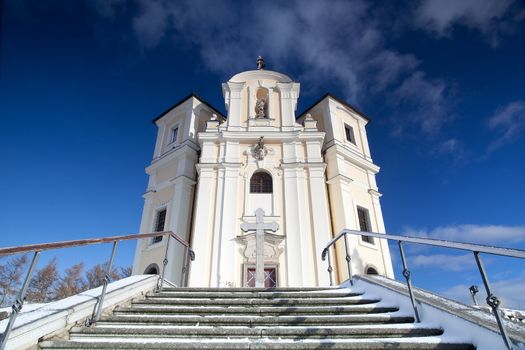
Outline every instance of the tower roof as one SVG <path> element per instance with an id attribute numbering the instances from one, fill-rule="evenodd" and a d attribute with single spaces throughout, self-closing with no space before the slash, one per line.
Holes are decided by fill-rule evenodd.
<path id="1" fill-rule="evenodd" d="M 187 96 L 182 99 L 167 109 L 155 118 L 152 122 L 154 124 L 165 115 L 173 109 L 180 105 L 186 101 L 191 98 L 195 98 L 205 105 L 211 109 L 224 119 L 226 119 L 226 117 L 217 109 L 198 95 L 192 92 Z"/>
<path id="2" fill-rule="evenodd" d="M 291 78 L 284 74 L 279 72 L 262 69 L 252 70 L 242 72 L 235 75 L 228 81 L 233 82 L 245 82 L 251 80 L 256 80 L 265 79 L 274 80 L 278 82 L 284 83 L 288 83 L 293 82 Z"/>

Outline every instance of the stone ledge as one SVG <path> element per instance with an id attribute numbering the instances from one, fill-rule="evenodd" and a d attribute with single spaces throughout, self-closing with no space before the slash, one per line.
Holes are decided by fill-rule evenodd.
<path id="1" fill-rule="evenodd" d="M 500 337 L 498 325 L 492 313 L 454 300 L 449 299 L 428 291 L 419 288 L 413 287 L 414 295 L 419 308 L 420 308 L 421 317 L 423 322 L 430 321 L 425 314 L 425 308 L 430 307 L 454 316 L 453 319 L 459 319 L 492 332 L 498 337 Z M 409 296 L 407 286 L 401 282 L 381 276 L 363 275 L 357 275 L 352 278 L 359 284 L 359 280 L 369 285 L 373 285 L 384 288 L 406 297 L 406 301 L 409 303 Z M 525 326 L 504 319 L 505 326 L 509 336 L 512 340 L 522 345 L 525 344 Z M 433 312 L 427 311 L 428 315 Z"/>
<path id="2" fill-rule="evenodd" d="M 37 349 L 37 343 L 41 338 L 64 332 L 77 323 L 84 320 L 92 315 L 97 299 L 101 292 L 102 287 L 98 287 L 70 297 L 46 304 L 32 311 L 20 313 L 17 318 L 6 345 L 6 350 Z M 117 305 L 124 303 L 132 299 L 142 296 L 151 291 L 156 287 L 158 275 L 134 275 L 109 284 L 104 302 L 103 312 L 111 310 Z M 8 319 L 0 321 L 0 331 L 4 331 L 8 323 Z"/>

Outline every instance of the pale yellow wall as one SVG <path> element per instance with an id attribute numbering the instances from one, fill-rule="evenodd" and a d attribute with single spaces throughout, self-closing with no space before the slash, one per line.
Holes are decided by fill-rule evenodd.
<path id="1" fill-rule="evenodd" d="M 364 151 L 362 148 L 362 142 L 360 130 L 358 122 L 355 117 L 354 117 L 349 114 L 351 112 L 346 112 L 338 108 L 336 111 L 336 120 L 334 123 L 334 134 L 335 138 L 351 148 L 352 149 L 358 149 L 362 155 Z M 349 125 L 353 130 L 354 137 L 356 142 L 355 145 L 352 143 L 346 140 L 345 129 L 345 124 Z"/>
<path id="2" fill-rule="evenodd" d="M 205 110 L 201 110 L 198 121 L 197 130 L 197 132 L 200 132 L 205 131 L 206 126 L 206 122 L 212 118 L 212 114 L 209 112 Z"/>
<path id="3" fill-rule="evenodd" d="M 160 243 L 151 244 L 151 238 L 141 240 L 141 257 L 138 270 L 141 274 L 151 263 L 156 263 L 162 269 L 162 260 L 164 259 L 165 247 L 165 242 L 168 241 L 164 238 Z M 168 227 L 170 218 L 171 200 L 173 196 L 173 186 L 169 186 L 152 194 L 152 208 L 151 213 L 146 217 L 147 223 L 147 232 L 153 232 L 155 223 L 155 218 L 157 210 L 163 207 L 167 207 L 167 214 L 165 227 Z"/>
<path id="4" fill-rule="evenodd" d="M 172 178 L 177 174 L 178 170 L 178 162 L 171 162 L 171 163 L 163 167 L 158 169 L 156 173 L 156 179 L 157 183 L 161 183 L 168 180 Z"/>
<path id="5" fill-rule="evenodd" d="M 174 188 L 174 186 L 168 186 L 162 189 L 158 190 L 157 191 L 157 192 L 153 194 L 152 200 L 153 208 L 155 208 L 162 205 L 167 203 L 170 202 L 173 196 Z M 153 229 L 153 223 L 151 220 L 151 225 L 150 225 Z M 167 216 L 167 220 L 169 219 Z"/>
<path id="6" fill-rule="evenodd" d="M 167 114 L 164 118 L 166 119 L 166 131 L 163 138 L 162 143 L 162 149 L 164 153 L 170 150 L 174 144 L 182 142 L 184 135 L 185 113 L 181 112 L 176 113 L 173 111 Z M 178 124 L 178 129 L 177 140 L 171 144 L 171 129 Z"/>

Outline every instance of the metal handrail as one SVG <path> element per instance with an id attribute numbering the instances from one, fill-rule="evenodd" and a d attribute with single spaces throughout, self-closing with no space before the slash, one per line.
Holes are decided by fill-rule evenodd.
<path id="1" fill-rule="evenodd" d="M 85 239 L 56 242 L 35 244 L 13 247 L 0 248 L 0 256 L 13 255 L 11 254 L 23 253 L 56 249 L 80 246 L 90 245 L 120 241 L 141 239 L 151 237 L 170 235 L 179 242 L 186 247 L 189 247 L 189 243 L 173 232 L 171 231 L 163 231 L 161 232 L 157 232 L 141 234 L 136 234 L 116 236 L 112 236 L 100 238 Z"/>
<path id="2" fill-rule="evenodd" d="M 174 232 L 170 231 L 164 231 L 149 233 L 107 237 L 46 243 L 35 244 L 15 247 L 0 248 L 0 257 L 21 253 L 33 252 L 34 254 L 23 284 L 13 305 L 8 324 L 0 340 L 0 350 L 4 350 L 10 333 L 18 314 L 22 309 L 27 291 L 40 254 L 43 251 L 107 243 L 113 243 L 110 259 L 105 273 L 101 293 L 95 306 L 91 317 L 85 321 L 88 326 L 100 319 L 107 287 L 110 281 L 110 275 L 118 242 L 122 241 L 142 239 L 151 237 L 168 236 L 162 270 L 160 279 L 157 284 L 157 291 L 162 290 L 163 286 L 166 267 L 168 263 L 168 256 L 170 239 L 173 238 L 185 247 L 184 259 L 182 271 L 183 273 L 183 283 L 187 284 L 189 263 L 195 259 L 195 254 L 188 243 Z"/>
<path id="3" fill-rule="evenodd" d="M 339 239 L 344 238 L 344 242 L 346 255 L 347 268 L 350 284 L 352 284 L 351 258 L 349 251 L 347 235 L 353 235 L 373 237 L 380 239 L 392 240 L 398 242 L 403 268 L 403 275 L 405 278 L 409 295 L 412 305 L 416 322 L 420 322 L 420 317 L 412 288 L 411 273 L 408 267 L 403 247 L 403 243 L 411 243 L 468 251 L 472 252 L 486 290 L 487 296 L 486 302 L 491 308 L 501 333 L 503 341 L 508 349 L 513 350 L 512 344 L 507 334 L 499 309 L 500 301 L 492 292 L 489 280 L 480 256 L 481 253 L 525 259 L 525 250 L 518 249 L 497 247 L 493 246 L 444 240 L 406 236 L 386 234 L 344 229 L 327 244 L 322 252 L 321 258 L 324 262 L 327 258 L 329 278 L 331 287 L 333 284 L 333 269 L 330 256 L 330 247 L 335 248 L 335 244 Z"/>

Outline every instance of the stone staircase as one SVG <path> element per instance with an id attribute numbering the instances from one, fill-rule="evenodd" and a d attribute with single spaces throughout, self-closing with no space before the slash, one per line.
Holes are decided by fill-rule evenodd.
<path id="1" fill-rule="evenodd" d="M 439 325 L 416 324 L 412 315 L 401 311 L 394 305 L 387 305 L 378 298 L 345 289 L 309 288 L 248 289 L 244 288 L 217 289 L 167 288 L 161 292 L 148 294 L 145 299 L 135 301 L 129 306 L 119 306 L 91 327 L 76 327 L 70 330 L 68 339 L 51 339 L 39 343 L 41 349 L 218 349 L 428 349 L 475 349 L 474 345 L 447 339 Z"/>

